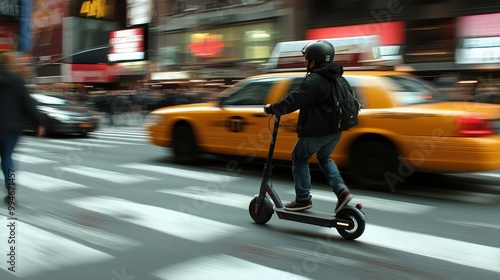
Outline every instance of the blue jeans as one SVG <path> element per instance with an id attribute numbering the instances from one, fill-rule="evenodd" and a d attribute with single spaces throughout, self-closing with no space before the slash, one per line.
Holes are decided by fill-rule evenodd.
<path id="1" fill-rule="evenodd" d="M 14 149 L 21 134 L 21 132 L 13 130 L 0 130 L 0 149 L 1 165 L 4 176 L 5 186 L 9 192 L 8 178 L 9 170 L 14 170 L 14 166 L 12 156 Z"/>
<path id="2" fill-rule="evenodd" d="M 294 184 L 297 202 L 311 199 L 311 179 L 309 165 L 309 160 L 316 152 L 316 156 L 320 168 L 326 177 L 328 184 L 332 187 L 333 191 L 337 194 L 343 189 L 347 188 L 343 179 L 335 162 L 331 159 L 331 155 L 335 147 L 339 141 L 342 133 L 338 132 L 324 136 L 314 137 L 304 137 L 297 140 L 292 153 L 292 171 L 294 179 Z"/>

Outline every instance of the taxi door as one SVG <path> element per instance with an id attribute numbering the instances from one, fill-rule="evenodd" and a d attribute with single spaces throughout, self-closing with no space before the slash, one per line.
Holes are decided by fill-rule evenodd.
<path id="1" fill-rule="evenodd" d="M 207 126 L 204 130 L 205 139 L 205 143 L 204 149 L 212 153 L 226 154 L 246 158 L 248 162 L 252 161 L 256 156 L 262 156 L 262 150 L 267 152 L 270 136 L 268 129 L 268 124 L 269 116 L 263 113 L 263 107 L 268 101 L 268 97 L 270 93 L 278 90 L 283 81 L 283 78 L 266 77 L 253 78 L 234 86 L 232 92 L 226 97 L 222 98 L 216 112 L 207 115 L 208 119 L 206 120 Z"/>

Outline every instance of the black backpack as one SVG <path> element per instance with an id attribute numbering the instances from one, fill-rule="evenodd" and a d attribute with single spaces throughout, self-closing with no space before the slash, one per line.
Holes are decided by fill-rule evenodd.
<path id="1" fill-rule="evenodd" d="M 334 101 L 333 112 L 334 123 L 336 127 L 334 128 L 338 131 L 342 131 L 350 129 L 358 124 L 358 115 L 361 108 L 361 105 L 356 97 L 355 93 L 350 86 L 348 82 L 344 77 L 340 75 L 336 75 L 332 83 L 332 93 L 333 91 L 332 100 Z"/>

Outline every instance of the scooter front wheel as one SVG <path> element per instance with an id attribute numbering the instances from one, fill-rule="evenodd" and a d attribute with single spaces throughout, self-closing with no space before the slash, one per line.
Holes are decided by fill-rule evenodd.
<path id="1" fill-rule="evenodd" d="M 338 233 L 343 237 L 350 240 L 354 240 L 362 235 L 365 229 L 366 221 L 359 214 L 354 211 L 349 209 L 345 209 L 340 211 L 335 217 L 339 220 L 346 220 L 353 224 L 349 227 L 337 227 Z"/>
<path id="2" fill-rule="evenodd" d="M 268 222 L 271 218 L 274 212 L 272 203 L 270 202 L 268 198 L 264 198 L 262 205 L 261 204 L 256 214 L 256 207 L 257 197 L 254 197 L 249 204 L 249 213 L 253 220 L 258 224 L 264 224 Z"/>

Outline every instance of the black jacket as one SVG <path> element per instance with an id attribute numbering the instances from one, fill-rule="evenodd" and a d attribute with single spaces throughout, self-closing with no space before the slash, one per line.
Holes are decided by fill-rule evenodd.
<path id="1" fill-rule="evenodd" d="M 5 130 L 15 130 L 20 131 L 28 125 L 37 126 L 42 125 L 42 120 L 40 115 L 36 108 L 34 99 L 29 94 L 28 90 L 24 82 L 21 78 L 10 72 L 0 68 L 0 129 Z"/>
<path id="2" fill-rule="evenodd" d="M 299 87 L 292 91 L 279 101 L 271 105 L 271 109 L 275 115 L 279 116 L 284 114 L 288 114 L 300 109 L 297 126 L 297 131 L 298 137 L 320 136 L 330 134 L 336 132 L 334 128 L 332 110 L 333 105 L 332 96 L 332 84 L 334 75 L 343 75 L 343 67 L 335 63 L 323 63 L 313 69 L 310 73 L 299 86 Z"/>

